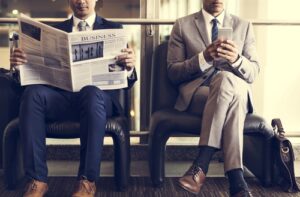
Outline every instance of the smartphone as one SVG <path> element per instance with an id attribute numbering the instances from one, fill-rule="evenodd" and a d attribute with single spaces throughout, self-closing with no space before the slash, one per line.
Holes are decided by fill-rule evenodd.
<path id="1" fill-rule="evenodd" d="M 231 27 L 227 28 L 229 27 L 221 27 L 223 28 L 219 28 L 218 31 L 218 39 L 225 40 L 232 40 L 233 29 Z"/>

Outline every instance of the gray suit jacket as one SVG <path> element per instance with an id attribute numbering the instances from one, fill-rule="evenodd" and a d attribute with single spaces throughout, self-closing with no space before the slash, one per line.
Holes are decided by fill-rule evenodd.
<path id="1" fill-rule="evenodd" d="M 169 42 L 168 55 L 167 59 L 168 65 L 168 76 L 173 83 L 179 86 L 179 95 L 175 105 L 175 109 L 182 111 L 187 109 L 196 90 L 213 72 L 214 67 L 202 72 L 199 66 L 198 54 L 206 49 L 209 44 L 206 28 L 202 11 L 201 11 L 176 20 L 174 25 Z M 233 40 L 238 47 L 239 54 L 244 58 L 241 65 L 236 68 L 229 66 L 234 74 L 241 78 L 250 84 L 254 81 L 259 72 L 260 68 L 257 59 L 253 29 L 251 23 L 248 22 L 241 19 L 236 16 L 225 13 L 223 24 L 224 27 L 232 27 L 233 31 Z M 214 63 L 214 65 L 225 66 L 223 65 L 229 64 L 225 61 L 219 61 Z M 250 87 L 249 88 L 250 107 L 249 112 L 253 111 Z"/>

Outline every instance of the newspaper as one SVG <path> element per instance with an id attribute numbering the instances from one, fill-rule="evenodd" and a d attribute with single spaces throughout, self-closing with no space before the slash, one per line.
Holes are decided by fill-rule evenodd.
<path id="1" fill-rule="evenodd" d="M 124 88 L 128 86 L 127 81 L 127 70 L 123 67 L 116 64 L 116 56 L 122 54 L 121 49 L 126 48 L 128 37 L 128 33 L 122 29 L 109 29 L 79 32 L 68 33 L 39 22 L 22 14 L 18 19 L 20 30 L 19 36 L 21 49 L 22 48 L 27 56 L 28 63 L 19 67 L 20 73 L 20 81 L 22 86 L 33 84 L 45 84 L 57 87 L 66 90 L 74 92 L 78 91 L 83 87 L 87 85 L 93 85 L 98 87 L 103 90 Z"/>

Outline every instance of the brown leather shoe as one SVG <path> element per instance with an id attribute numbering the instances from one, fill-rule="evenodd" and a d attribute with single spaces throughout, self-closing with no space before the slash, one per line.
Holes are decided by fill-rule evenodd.
<path id="1" fill-rule="evenodd" d="M 47 183 L 41 182 L 42 181 L 33 180 L 31 181 L 27 184 L 25 195 L 24 193 L 23 197 L 43 197 L 46 193 L 48 191 L 48 187 Z"/>
<path id="2" fill-rule="evenodd" d="M 230 196 L 232 197 L 253 197 L 252 193 L 249 191 L 243 190 L 233 195 Z"/>
<path id="3" fill-rule="evenodd" d="M 200 167 L 193 164 L 189 169 L 184 175 L 184 176 L 180 178 L 178 182 L 180 187 L 194 194 L 198 194 L 200 192 L 201 188 L 204 183 L 206 177 L 204 173 Z"/>
<path id="4" fill-rule="evenodd" d="M 73 192 L 72 197 L 94 197 L 96 192 L 96 187 L 95 182 L 91 182 L 85 179 L 78 181 L 76 188 L 75 186 L 75 191 Z"/>

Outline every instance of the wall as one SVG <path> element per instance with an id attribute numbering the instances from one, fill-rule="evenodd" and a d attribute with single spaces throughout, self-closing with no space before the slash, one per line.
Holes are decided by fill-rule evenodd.
<path id="1" fill-rule="evenodd" d="M 9 69 L 9 51 L 7 47 L 3 48 L 4 47 L 0 47 L 0 67 L 4 68 Z"/>

